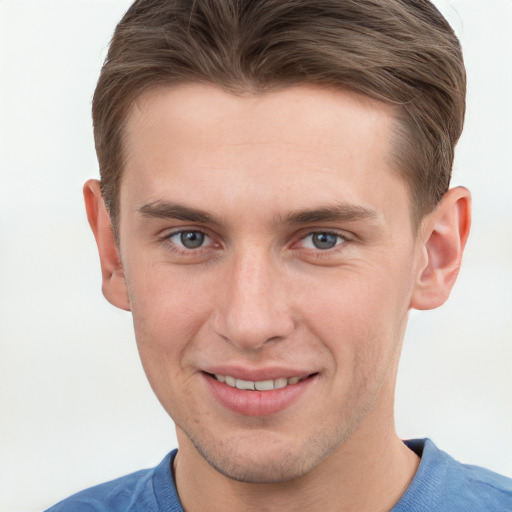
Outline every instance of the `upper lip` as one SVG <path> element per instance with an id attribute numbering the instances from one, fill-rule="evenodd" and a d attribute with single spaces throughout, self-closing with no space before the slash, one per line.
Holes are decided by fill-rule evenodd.
<path id="1" fill-rule="evenodd" d="M 280 378 L 302 377 L 310 375 L 317 372 L 311 370 L 297 369 L 278 367 L 256 368 L 246 368 L 238 366 L 222 366 L 214 366 L 202 369 L 203 371 L 207 373 L 233 377 L 237 379 L 258 382 L 258 381 L 273 380 Z"/>

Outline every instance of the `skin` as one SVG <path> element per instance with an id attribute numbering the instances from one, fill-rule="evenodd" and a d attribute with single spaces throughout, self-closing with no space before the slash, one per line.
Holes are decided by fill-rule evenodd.
<path id="1" fill-rule="evenodd" d="M 102 264 L 104 294 L 115 306 L 132 311 L 139 353 L 152 388 L 176 424 L 179 448 L 175 471 L 178 492 L 186 510 L 389 510 L 407 488 L 418 465 L 418 459 L 397 437 L 393 417 L 393 399 L 397 366 L 409 310 L 436 308 L 446 300 L 456 277 L 469 227 L 470 196 L 464 188 L 451 189 L 436 210 L 424 218 L 418 233 L 413 229 L 408 189 L 389 159 L 394 118 L 390 107 L 351 93 L 302 86 L 273 91 L 263 95 L 234 96 L 212 87 L 189 85 L 174 89 L 151 90 L 140 97 L 129 116 L 125 135 L 126 161 L 120 193 L 119 248 L 116 244 L 96 180 L 87 183 L 84 190 L 89 220 L 97 240 Z M 218 373 L 234 371 L 310 375 L 297 397 L 283 409 L 268 415 L 249 415 L 229 410 L 212 395 L 208 373 Z M 197 249 L 184 247 L 181 231 L 199 243 Z M 328 247 L 314 245 L 319 238 L 333 243 Z"/>

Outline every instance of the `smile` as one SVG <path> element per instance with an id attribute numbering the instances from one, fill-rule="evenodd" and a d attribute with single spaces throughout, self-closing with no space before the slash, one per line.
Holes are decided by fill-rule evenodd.
<path id="1" fill-rule="evenodd" d="M 298 400 L 303 395 L 317 388 L 319 373 L 295 375 L 290 377 L 276 377 L 280 374 L 267 375 L 265 381 L 262 374 L 259 380 L 251 380 L 238 378 L 233 376 L 216 373 L 202 372 L 204 383 L 214 399 L 223 407 L 243 416 L 262 417 L 273 415 L 285 410 Z M 267 378 L 271 376 L 277 376 L 273 379 Z"/>
<path id="2" fill-rule="evenodd" d="M 283 377 L 269 380 L 255 381 L 239 379 L 234 377 L 217 374 L 214 375 L 216 380 L 229 386 L 241 390 L 271 391 L 271 390 L 284 388 L 288 386 L 293 385 L 307 378 L 308 375 L 290 377 L 290 378 Z"/>

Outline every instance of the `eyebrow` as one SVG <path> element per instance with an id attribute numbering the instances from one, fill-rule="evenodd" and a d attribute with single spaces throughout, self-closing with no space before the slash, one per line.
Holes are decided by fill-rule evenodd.
<path id="1" fill-rule="evenodd" d="M 352 222 L 369 219 L 370 220 L 376 220 L 379 216 L 377 212 L 368 208 L 348 203 L 341 203 L 323 207 L 293 211 L 282 216 L 278 216 L 273 219 L 272 224 L 277 225 L 285 224 L 292 225 L 299 225 L 311 223 L 328 222 Z M 139 208 L 139 213 L 145 217 L 151 218 L 170 219 L 174 219 L 198 223 L 219 225 L 222 223 L 220 219 L 209 213 L 203 210 L 189 207 L 176 203 L 164 201 L 155 201 Z"/>
<path id="2" fill-rule="evenodd" d="M 348 203 L 341 203 L 315 209 L 299 210 L 293 211 L 287 214 L 283 218 L 277 219 L 277 223 L 293 224 L 291 225 L 325 222 L 353 222 L 363 220 L 376 220 L 379 216 L 377 212 L 368 208 Z"/>
<path id="3" fill-rule="evenodd" d="M 138 210 L 144 217 L 166 219 L 176 219 L 186 221 L 208 224 L 220 224 L 220 221 L 210 214 L 202 210 L 189 207 L 175 203 L 163 201 L 157 201 L 143 206 Z"/>

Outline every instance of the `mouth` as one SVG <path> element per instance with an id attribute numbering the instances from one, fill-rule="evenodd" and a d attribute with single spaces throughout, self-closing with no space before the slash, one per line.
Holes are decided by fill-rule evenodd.
<path id="1" fill-rule="evenodd" d="M 220 405 L 236 413 L 244 416 L 261 417 L 271 416 L 287 409 L 308 393 L 314 393 L 313 389 L 318 389 L 318 373 L 289 376 L 276 377 L 272 379 L 268 378 L 275 375 L 261 375 L 262 380 L 252 380 L 242 379 L 231 375 L 203 372 L 205 383 L 211 394 Z"/>
<path id="2" fill-rule="evenodd" d="M 269 391 L 277 389 L 281 389 L 298 383 L 312 376 L 313 375 L 307 375 L 288 377 L 281 377 L 274 379 L 256 381 L 240 379 L 228 375 L 212 374 L 208 374 L 219 382 L 224 383 L 230 387 L 248 391 Z"/>

